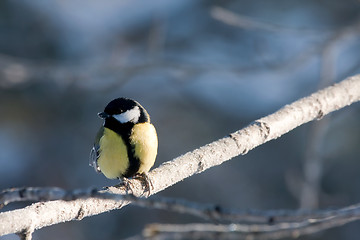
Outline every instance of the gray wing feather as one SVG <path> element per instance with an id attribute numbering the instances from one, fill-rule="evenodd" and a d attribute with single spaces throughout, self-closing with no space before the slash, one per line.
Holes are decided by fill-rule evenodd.
<path id="1" fill-rule="evenodd" d="M 91 150 L 89 158 L 89 165 L 94 168 L 96 172 L 101 172 L 101 171 L 98 165 L 97 161 L 99 157 L 99 147 L 98 147 L 94 145 L 92 149 Z"/>
<path id="2" fill-rule="evenodd" d="M 97 162 L 100 155 L 100 139 L 102 136 L 104 131 L 104 127 L 101 127 L 98 132 L 96 136 L 94 145 L 92 149 L 91 150 L 89 160 L 89 165 L 93 167 L 94 168 L 96 172 L 101 172 L 99 165 L 98 167 L 98 162 Z"/>

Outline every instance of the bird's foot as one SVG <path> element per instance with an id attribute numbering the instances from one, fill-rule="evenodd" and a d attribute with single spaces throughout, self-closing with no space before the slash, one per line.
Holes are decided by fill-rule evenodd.
<path id="1" fill-rule="evenodd" d="M 119 177 L 120 183 L 114 186 L 117 187 L 124 187 L 127 195 L 128 195 L 130 190 L 132 195 L 134 193 L 133 188 L 134 190 L 134 187 L 129 178 L 123 177 Z"/>
<path id="2" fill-rule="evenodd" d="M 134 178 L 136 178 L 144 181 L 145 185 L 145 188 L 144 193 L 147 192 L 147 196 L 148 198 L 151 194 L 151 190 L 154 189 L 153 183 L 152 182 L 150 178 L 147 173 L 143 172 L 145 173 L 138 174 L 133 177 Z"/>

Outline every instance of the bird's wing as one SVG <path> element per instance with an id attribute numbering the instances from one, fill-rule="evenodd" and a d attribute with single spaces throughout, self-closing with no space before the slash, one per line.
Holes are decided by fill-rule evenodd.
<path id="1" fill-rule="evenodd" d="M 89 158 L 89 165 L 94 168 L 96 172 L 101 172 L 101 171 L 98 165 L 97 161 L 99 157 L 100 153 L 100 146 L 99 144 L 101 136 L 103 135 L 104 129 L 105 128 L 101 127 L 96 136 L 93 148 L 91 150 Z"/>

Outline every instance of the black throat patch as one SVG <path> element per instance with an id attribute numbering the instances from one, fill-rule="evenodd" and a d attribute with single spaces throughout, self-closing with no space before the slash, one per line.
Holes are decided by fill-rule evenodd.
<path id="1" fill-rule="evenodd" d="M 123 175 L 118 177 L 124 177 L 128 178 L 132 177 L 136 174 L 140 167 L 140 160 L 135 155 L 134 148 L 135 147 L 131 145 L 130 140 L 131 131 L 134 125 L 134 124 L 130 122 L 122 124 L 112 117 L 105 119 L 105 122 L 104 127 L 108 128 L 112 130 L 121 136 L 126 146 L 129 160 L 129 166 L 125 173 Z"/>

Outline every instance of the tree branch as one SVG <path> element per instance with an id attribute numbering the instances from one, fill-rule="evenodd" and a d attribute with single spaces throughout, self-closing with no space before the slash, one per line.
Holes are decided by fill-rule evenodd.
<path id="1" fill-rule="evenodd" d="M 59 188 L 36 188 L 30 187 L 28 188 L 16 188 L 6 190 L 0 193 L 0 204 L 6 205 L 11 202 L 22 201 L 48 201 L 57 200 L 72 201 L 78 199 L 85 198 L 112 199 L 118 201 L 128 201 L 137 206 L 170 211 L 194 215 L 209 220 L 220 222 L 243 223 L 253 223 L 274 224 L 307 221 L 311 218 L 311 223 L 314 223 L 335 217 L 351 215 L 352 217 L 360 214 L 360 204 L 357 204 L 338 209 L 315 210 L 264 210 L 243 210 L 224 208 L 216 204 L 210 204 L 198 203 L 176 198 L 156 197 L 149 199 L 137 197 L 131 194 L 122 195 L 122 194 L 111 193 L 105 190 L 99 191 L 93 188 L 85 189 L 66 190 Z"/>
<path id="2" fill-rule="evenodd" d="M 359 212 L 355 217 L 352 214 L 314 221 L 311 219 L 297 223 L 285 223 L 273 225 L 261 225 L 253 224 L 255 225 L 241 224 L 198 224 L 194 223 L 190 224 L 150 224 L 144 229 L 143 234 L 146 237 L 152 237 L 158 240 L 163 239 L 244 239 L 259 240 L 278 239 L 288 237 L 296 238 L 302 235 L 311 234 L 342 225 L 360 219 Z"/>
<path id="3" fill-rule="evenodd" d="M 308 97 L 304 98 L 284 107 L 276 112 L 270 115 L 255 121 L 246 127 L 223 138 L 206 145 L 172 160 L 164 163 L 149 173 L 154 188 L 150 194 L 154 194 L 167 188 L 186 178 L 204 171 L 211 167 L 216 166 L 239 155 L 243 155 L 252 149 L 270 140 L 275 139 L 297 127 L 314 119 L 318 119 L 331 112 L 342 108 L 360 100 L 360 75 L 356 75 L 323 90 L 317 92 Z M 0 225 L 0 236 L 11 233 L 31 232 L 37 229 L 62 222 L 76 220 L 80 220 L 85 217 L 99 214 L 108 211 L 121 208 L 129 203 L 129 201 L 119 201 L 112 199 L 86 198 L 88 199 L 78 199 L 71 201 L 63 201 L 59 200 L 55 201 L 36 203 L 25 208 L 6 212 L 0 213 L 0 222 L 5 223 Z M 139 196 L 144 193 L 145 185 L 138 179 L 132 179 L 131 184 L 134 195 Z M 125 194 L 126 192 L 124 188 L 109 187 L 108 192 Z"/>

